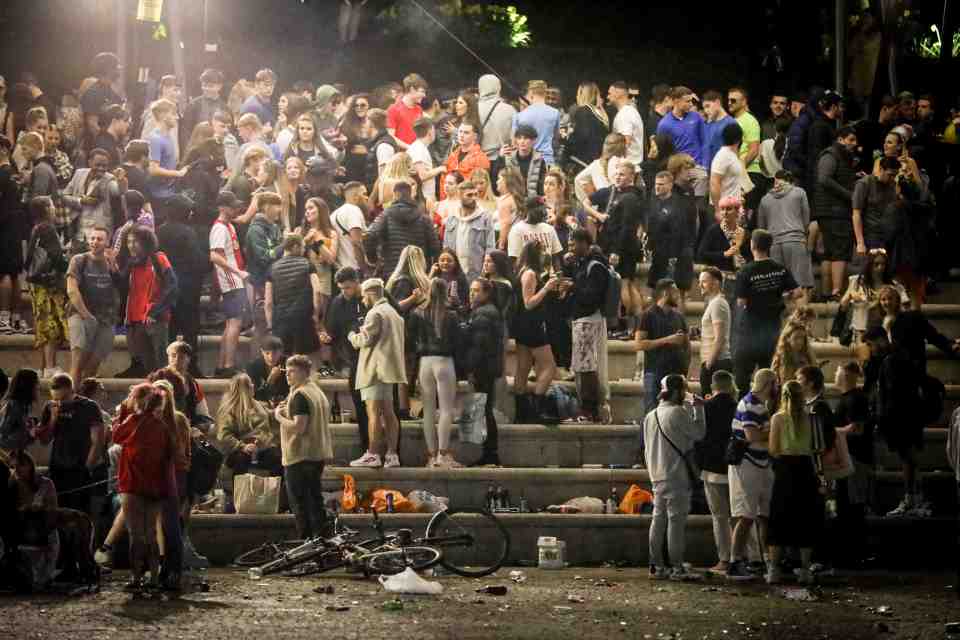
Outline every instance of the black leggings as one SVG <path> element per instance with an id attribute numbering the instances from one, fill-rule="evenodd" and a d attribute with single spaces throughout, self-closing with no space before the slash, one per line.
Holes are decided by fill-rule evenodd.
<path id="1" fill-rule="evenodd" d="M 477 379 L 475 383 L 475 388 L 478 393 L 487 393 L 485 408 L 485 415 L 487 434 L 483 444 L 483 454 L 498 455 L 498 426 L 493 411 L 495 400 L 495 380 L 487 379 Z"/>

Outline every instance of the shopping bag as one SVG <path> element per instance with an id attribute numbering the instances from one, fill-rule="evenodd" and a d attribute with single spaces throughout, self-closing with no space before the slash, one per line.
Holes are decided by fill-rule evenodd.
<path id="1" fill-rule="evenodd" d="M 250 474 L 242 474 L 234 477 L 234 504 L 238 514 L 254 514 L 265 515 L 278 513 L 281 484 L 281 477 L 263 477 Z"/>
<path id="2" fill-rule="evenodd" d="M 487 393 L 473 393 L 472 397 L 466 402 L 458 424 L 461 443 L 482 444 L 487 436 L 486 428 L 485 409 L 487 398 Z"/>
<path id="3" fill-rule="evenodd" d="M 638 514 L 642 512 L 644 505 L 653 503 L 653 496 L 650 492 L 645 490 L 634 484 L 632 484 L 625 493 L 619 505 L 618 509 L 620 513 L 629 514 Z"/>
<path id="4" fill-rule="evenodd" d="M 358 507 L 358 500 L 355 479 L 350 475 L 346 473 L 343 477 L 344 486 L 341 499 L 341 503 L 342 511 L 348 513 L 356 511 Z"/>
<path id="5" fill-rule="evenodd" d="M 392 495 L 394 513 L 412 513 L 417 511 L 414 505 L 403 493 L 390 489 L 377 489 L 371 492 L 370 505 L 370 509 L 379 513 L 383 513 L 387 512 L 387 494 Z"/>

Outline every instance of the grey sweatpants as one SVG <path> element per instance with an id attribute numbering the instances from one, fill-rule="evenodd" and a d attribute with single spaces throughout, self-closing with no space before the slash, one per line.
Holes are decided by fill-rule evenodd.
<path id="1" fill-rule="evenodd" d="M 653 517 L 649 533 L 649 545 L 650 561 L 653 566 L 664 568 L 670 566 L 682 570 L 685 554 L 685 545 L 686 523 L 690 508 L 691 489 L 685 480 L 674 481 L 653 481 L 654 504 Z M 669 566 L 664 560 L 664 545 L 665 541 L 669 556 Z"/>

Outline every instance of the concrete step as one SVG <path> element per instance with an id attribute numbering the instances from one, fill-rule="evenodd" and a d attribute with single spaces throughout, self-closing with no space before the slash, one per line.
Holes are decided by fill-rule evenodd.
<path id="1" fill-rule="evenodd" d="M 510 534 L 511 545 L 507 566 L 536 563 L 538 555 L 537 544 L 539 536 L 554 536 L 566 542 L 566 561 L 572 566 L 620 562 L 642 566 L 649 565 L 648 532 L 652 518 L 648 515 L 620 515 L 548 514 L 505 514 L 498 516 Z M 954 544 L 956 522 L 953 518 L 911 519 L 870 518 L 868 522 L 868 540 L 864 543 L 879 555 L 883 566 L 929 566 L 933 563 L 942 567 L 944 550 Z M 217 565 L 229 565 L 239 554 L 266 542 L 296 538 L 294 522 L 292 515 L 258 516 L 194 515 L 191 522 L 191 537 L 199 551 Z M 699 567 L 712 566 L 717 560 L 710 516 L 695 515 L 688 518 L 686 530 L 686 560 Z M 424 534 L 430 516 L 422 514 L 383 514 L 385 529 L 411 528 L 415 537 Z M 342 516 L 344 524 L 365 534 L 372 532 L 372 516 L 347 514 Z M 924 541 L 924 545 L 913 545 L 906 551 L 902 544 L 904 534 Z M 478 561 L 483 562 L 483 544 L 478 546 Z"/>
<path id="2" fill-rule="evenodd" d="M 404 467 L 389 469 L 358 469 L 347 467 L 328 467 L 324 473 L 324 488 L 329 491 L 341 490 L 343 475 L 349 474 L 353 476 L 360 491 L 366 492 L 380 488 L 389 488 L 405 493 L 417 489 L 427 490 L 436 495 L 447 497 L 454 508 L 479 508 L 483 506 L 488 488 L 492 485 L 506 488 L 516 504 L 523 495 L 532 510 L 539 510 L 580 496 L 590 496 L 605 499 L 615 487 L 621 497 L 632 483 L 650 490 L 649 474 L 643 469 L 472 468 L 448 470 L 417 467 Z M 925 472 L 923 476 L 926 495 L 937 507 L 938 511 L 953 513 L 956 505 L 956 486 L 951 472 Z M 876 475 L 874 507 L 875 512 L 884 513 L 896 507 L 902 496 L 902 473 L 886 471 Z M 705 501 L 694 498 L 693 513 L 707 513 Z"/>

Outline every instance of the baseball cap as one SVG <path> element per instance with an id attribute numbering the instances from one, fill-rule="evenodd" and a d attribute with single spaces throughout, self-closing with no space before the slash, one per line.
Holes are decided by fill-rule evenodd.
<path id="1" fill-rule="evenodd" d="M 241 206 L 241 203 L 235 194 L 231 191 L 227 190 L 219 191 L 216 202 L 216 207 L 224 207 L 237 208 Z"/>
<path id="2" fill-rule="evenodd" d="M 901 91 L 897 96 L 898 101 L 902 102 L 909 100 L 914 100 L 915 98 L 914 94 L 910 91 Z"/>

